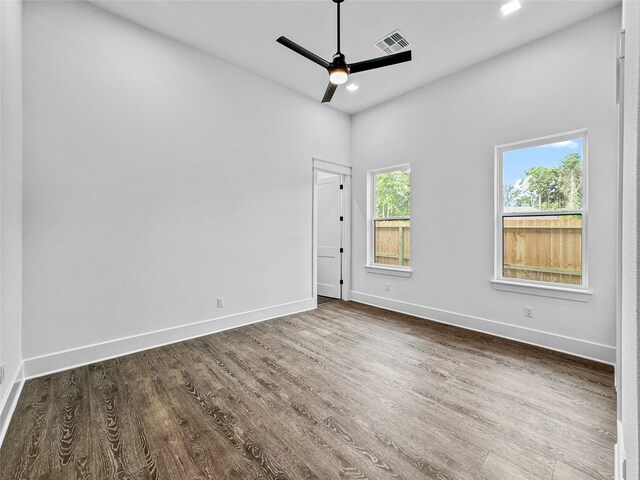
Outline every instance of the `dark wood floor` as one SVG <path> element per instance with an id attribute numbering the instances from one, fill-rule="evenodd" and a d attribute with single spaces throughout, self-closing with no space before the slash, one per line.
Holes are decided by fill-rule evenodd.
<path id="1" fill-rule="evenodd" d="M 316 310 L 168 346 L 33 380 L 26 384 L 0 454 L 0 479 L 21 479 L 277 479 L 399 478 L 409 479 L 552 479 L 557 480 L 612 479 L 616 405 L 611 368 L 528 346 L 348 302 L 330 302 Z"/>
<path id="2" fill-rule="evenodd" d="M 335 298 L 323 296 L 318 295 L 317 298 L 317 304 L 320 305 L 330 302 L 338 301 L 340 300 Z"/>

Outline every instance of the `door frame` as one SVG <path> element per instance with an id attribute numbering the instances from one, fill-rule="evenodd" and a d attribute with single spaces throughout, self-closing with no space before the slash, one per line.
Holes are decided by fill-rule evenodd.
<path id="1" fill-rule="evenodd" d="M 343 282 L 341 292 L 342 300 L 350 300 L 351 286 L 351 187 L 352 167 L 344 164 L 324 160 L 316 158 L 312 158 L 312 273 L 311 284 L 312 298 L 317 302 L 317 231 L 318 205 L 317 182 L 318 178 L 317 173 L 321 172 L 343 176 L 343 213 L 342 244 L 344 251 L 342 255 L 342 278 Z"/>

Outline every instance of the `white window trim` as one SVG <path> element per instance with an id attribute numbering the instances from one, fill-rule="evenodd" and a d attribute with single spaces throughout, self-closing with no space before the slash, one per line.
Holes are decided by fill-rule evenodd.
<path id="1" fill-rule="evenodd" d="M 385 266 L 381 264 L 370 264 L 365 266 L 366 271 L 370 273 L 387 275 L 403 277 L 411 277 L 414 271 L 409 267 L 389 266 Z"/>
<path id="2" fill-rule="evenodd" d="M 407 277 L 411 277 L 413 273 L 412 267 L 393 266 L 374 263 L 374 228 L 375 198 L 374 179 L 375 175 L 398 170 L 410 169 L 410 163 L 405 163 L 373 170 L 367 171 L 367 262 L 364 268 L 370 273 Z"/>
<path id="3" fill-rule="evenodd" d="M 494 275 L 491 281 L 493 288 L 497 290 L 545 296 L 580 301 L 589 301 L 593 292 L 589 288 L 588 250 L 587 246 L 588 236 L 588 129 L 581 129 L 573 131 L 551 135 L 523 141 L 495 146 L 495 194 L 494 217 Z M 503 266 L 503 227 L 502 223 L 504 203 L 503 198 L 503 153 L 507 151 L 574 139 L 581 136 L 583 140 L 583 194 L 581 210 L 566 210 L 553 212 L 559 214 L 582 214 L 582 285 L 573 285 L 522 279 L 518 279 L 502 276 Z M 520 212 L 506 215 L 507 216 L 540 216 L 540 212 L 525 213 Z"/>

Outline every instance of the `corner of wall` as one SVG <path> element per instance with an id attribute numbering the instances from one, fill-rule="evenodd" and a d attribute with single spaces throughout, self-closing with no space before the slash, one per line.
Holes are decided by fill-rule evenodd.
<path id="1" fill-rule="evenodd" d="M 0 445 L 7 429 L 23 385 L 22 338 L 22 160 L 23 148 L 22 77 L 22 0 L 0 1 L 0 92 L 0 164 L 2 172 L 0 179 L 0 359 L 4 375 L 0 390 Z"/>
<path id="2" fill-rule="evenodd" d="M 0 408 L 0 447 L 1 447 L 10 424 L 11 419 L 16 409 L 17 403 L 23 388 L 25 380 L 24 375 L 24 364 L 21 360 L 19 367 L 16 371 L 14 376 L 9 383 L 11 386 L 5 399 Z"/>

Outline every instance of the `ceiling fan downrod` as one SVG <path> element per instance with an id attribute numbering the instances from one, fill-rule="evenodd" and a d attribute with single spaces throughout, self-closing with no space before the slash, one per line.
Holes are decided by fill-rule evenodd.
<path id="1" fill-rule="evenodd" d="M 340 48 L 341 34 L 341 30 L 340 9 L 340 4 L 345 0 L 333 0 L 337 5 L 337 53 L 340 54 L 341 52 Z"/>
<path id="2" fill-rule="evenodd" d="M 328 69 L 329 73 L 330 84 L 329 89 L 334 90 L 329 93 L 332 96 L 336 86 L 346 82 L 350 73 L 350 69 L 346 62 L 345 57 L 341 52 L 341 28 L 340 5 L 344 0 L 333 0 L 337 7 L 337 52 L 333 57 L 333 61 Z M 325 94 L 326 98 L 329 90 Z M 323 103 L 325 100 L 323 97 Z"/>

